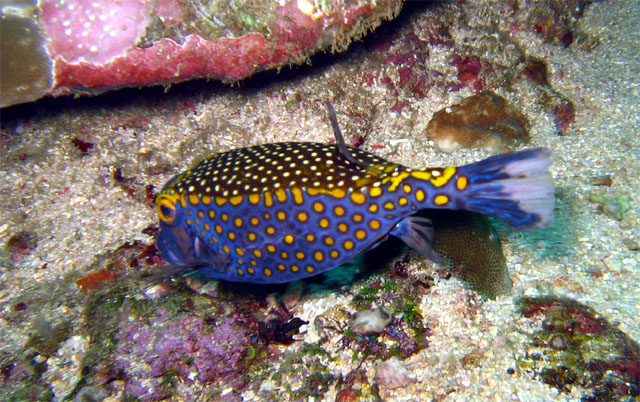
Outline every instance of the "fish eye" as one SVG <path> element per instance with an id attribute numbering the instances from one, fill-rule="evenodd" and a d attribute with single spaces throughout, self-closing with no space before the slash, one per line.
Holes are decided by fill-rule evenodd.
<path id="1" fill-rule="evenodd" d="M 170 224 L 174 223 L 177 216 L 177 211 L 176 207 L 175 198 L 165 194 L 161 194 L 158 198 L 156 202 L 157 206 L 157 212 L 159 219 L 165 223 Z"/>

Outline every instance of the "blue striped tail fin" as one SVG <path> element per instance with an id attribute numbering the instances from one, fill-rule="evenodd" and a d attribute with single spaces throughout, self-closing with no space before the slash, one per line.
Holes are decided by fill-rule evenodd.
<path id="1" fill-rule="evenodd" d="M 555 204 L 553 179 L 548 169 L 551 162 L 550 158 L 551 152 L 543 148 L 535 148 L 516 152 L 496 155 L 475 163 L 464 166 L 457 169 L 457 176 L 466 176 L 468 181 L 467 187 L 458 201 L 464 209 L 492 216 L 507 223 L 513 228 L 519 230 L 530 230 L 544 227 L 552 222 Z"/>

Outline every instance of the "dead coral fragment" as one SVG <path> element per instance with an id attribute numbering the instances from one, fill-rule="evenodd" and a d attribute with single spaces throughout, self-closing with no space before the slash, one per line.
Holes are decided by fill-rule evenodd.
<path id="1" fill-rule="evenodd" d="M 476 148 L 480 147 L 502 152 L 512 150 L 517 144 L 529 142 L 528 120 L 502 97 L 490 91 L 487 91 L 467 98 L 460 104 L 449 107 L 436 112 L 427 127 L 427 135 L 442 152 L 451 152 L 460 148 Z"/>

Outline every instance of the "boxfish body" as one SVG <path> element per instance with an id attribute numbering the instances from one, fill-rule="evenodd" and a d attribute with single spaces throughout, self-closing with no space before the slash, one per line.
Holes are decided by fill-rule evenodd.
<path id="1" fill-rule="evenodd" d="M 444 261 L 433 248 L 433 227 L 430 220 L 416 212 L 427 209 L 465 210 L 492 216 L 519 230 L 537 229 L 548 225 L 553 218 L 554 198 L 553 181 L 548 171 L 550 152 L 540 148 L 499 155 L 466 166 L 422 169 L 410 169 L 359 149 L 346 147 L 341 141 L 337 144 L 293 142 L 259 145 L 211 155 L 190 169 L 170 179 L 156 200 L 160 226 L 157 245 L 164 260 L 186 271 L 197 270 L 207 276 L 226 280 L 256 283 L 282 283 L 315 275 L 339 266 L 393 234 L 426 257 L 437 262 Z"/>

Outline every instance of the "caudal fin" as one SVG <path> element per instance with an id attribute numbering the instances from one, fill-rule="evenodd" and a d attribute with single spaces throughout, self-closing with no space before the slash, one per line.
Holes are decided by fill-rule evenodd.
<path id="1" fill-rule="evenodd" d="M 464 209 L 492 216 L 507 223 L 513 228 L 519 230 L 530 230 L 544 227 L 551 223 L 553 219 L 555 201 L 553 180 L 548 168 L 551 162 L 549 150 L 542 148 L 535 148 L 516 152 L 496 155 L 475 163 L 458 168 L 457 175 L 466 176 L 468 181 L 462 200 Z"/>

